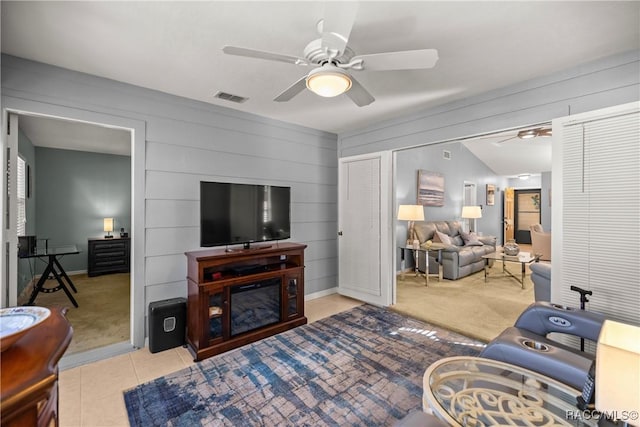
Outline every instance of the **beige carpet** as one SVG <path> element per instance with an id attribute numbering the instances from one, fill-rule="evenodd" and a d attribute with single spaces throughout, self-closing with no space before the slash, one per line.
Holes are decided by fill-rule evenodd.
<path id="1" fill-rule="evenodd" d="M 79 292 L 73 294 L 80 307 L 75 308 L 62 290 L 52 293 L 39 293 L 34 305 L 47 307 L 60 306 L 68 308 L 67 316 L 73 328 L 73 338 L 65 355 L 76 353 L 124 341 L 130 341 L 130 273 L 121 273 L 90 277 L 83 275 L 75 275 L 70 277 Z M 45 287 L 53 287 L 56 280 L 48 280 Z"/>
<path id="2" fill-rule="evenodd" d="M 502 262 L 495 262 L 486 284 L 482 271 L 455 281 L 430 279 L 429 286 L 425 288 L 423 276 L 416 278 L 414 274 L 407 273 L 404 280 L 398 275 L 397 282 L 397 303 L 391 309 L 418 319 L 426 321 L 483 341 L 488 342 L 508 326 L 512 326 L 521 312 L 534 301 L 533 286 L 527 269 L 524 290 L 515 279 L 502 275 Z M 511 271 L 519 271 L 519 266 L 508 262 L 507 268 Z"/>

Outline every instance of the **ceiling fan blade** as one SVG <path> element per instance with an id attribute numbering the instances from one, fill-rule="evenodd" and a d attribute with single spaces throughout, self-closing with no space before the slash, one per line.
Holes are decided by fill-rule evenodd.
<path id="1" fill-rule="evenodd" d="M 288 101 L 301 92 L 306 88 L 306 75 L 305 75 L 284 91 L 275 98 L 274 97 L 274 101 L 279 102 L 284 102 Z"/>
<path id="2" fill-rule="evenodd" d="M 246 48 L 231 46 L 224 46 L 222 49 L 225 54 L 268 60 L 282 62 L 291 63 L 297 65 L 302 65 L 304 66 L 309 65 L 306 60 L 293 56 Z"/>
<path id="3" fill-rule="evenodd" d="M 338 56 L 344 52 L 353 26 L 358 8 L 358 2 L 325 1 L 325 5 L 324 18 L 322 22 L 322 47 L 338 51 Z"/>
<path id="4" fill-rule="evenodd" d="M 514 139 L 517 138 L 517 135 L 515 136 L 508 137 L 508 138 L 493 142 L 494 145 L 498 146 L 502 145 L 502 144 Z"/>
<path id="5" fill-rule="evenodd" d="M 369 71 L 403 70 L 416 69 L 424 69 L 433 68 L 438 60 L 438 51 L 435 49 L 424 49 L 418 50 L 402 51 L 355 56 L 350 62 L 354 62 L 361 59 L 363 62 L 363 69 Z"/>
<path id="6" fill-rule="evenodd" d="M 353 76 L 349 76 L 352 82 L 351 88 L 345 93 L 354 103 L 360 107 L 368 105 L 375 101 L 375 99 Z"/>

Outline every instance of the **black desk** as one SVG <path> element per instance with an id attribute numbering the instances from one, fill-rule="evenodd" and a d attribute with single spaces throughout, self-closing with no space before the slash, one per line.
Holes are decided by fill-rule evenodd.
<path id="1" fill-rule="evenodd" d="M 44 250 L 39 250 L 31 254 L 24 254 L 19 258 L 39 258 L 48 257 L 48 264 L 36 285 L 35 285 L 27 305 L 33 305 L 39 292 L 48 293 L 55 292 L 62 289 L 76 308 L 79 306 L 71 293 L 64 280 L 66 281 L 73 291 L 77 293 L 77 290 L 59 262 L 58 257 L 69 255 L 79 254 L 79 251 L 75 245 L 66 246 L 55 248 L 47 248 Z M 51 273 L 58 282 L 58 286 L 51 288 L 45 288 L 45 282 Z"/>

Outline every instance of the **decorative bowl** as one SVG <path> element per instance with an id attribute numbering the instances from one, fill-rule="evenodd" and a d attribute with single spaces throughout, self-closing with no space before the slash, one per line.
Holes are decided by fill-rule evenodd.
<path id="1" fill-rule="evenodd" d="M 515 241 L 514 239 L 509 239 L 503 248 L 504 254 L 508 256 L 515 256 L 519 254 L 520 250 L 519 246 Z"/>
<path id="2" fill-rule="evenodd" d="M 0 352 L 3 352 L 9 348 L 27 332 L 32 328 L 40 323 L 49 317 L 51 312 L 48 308 L 33 306 L 25 306 L 23 307 L 16 307 L 0 309 Z"/>

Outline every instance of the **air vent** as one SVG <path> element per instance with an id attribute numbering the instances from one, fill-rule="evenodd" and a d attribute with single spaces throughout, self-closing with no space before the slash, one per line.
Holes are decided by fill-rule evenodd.
<path id="1" fill-rule="evenodd" d="M 243 103 L 248 100 L 248 99 L 249 98 L 240 96 L 227 93 L 226 92 L 218 91 L 213 97 L 228 101 L 238 103 Z"/>
<path id="2" fill-rule="evenodd" d="M 443 159 L 450 160 L 451 160 L 451 152 L 447 150 L 443 150 Z"/>

